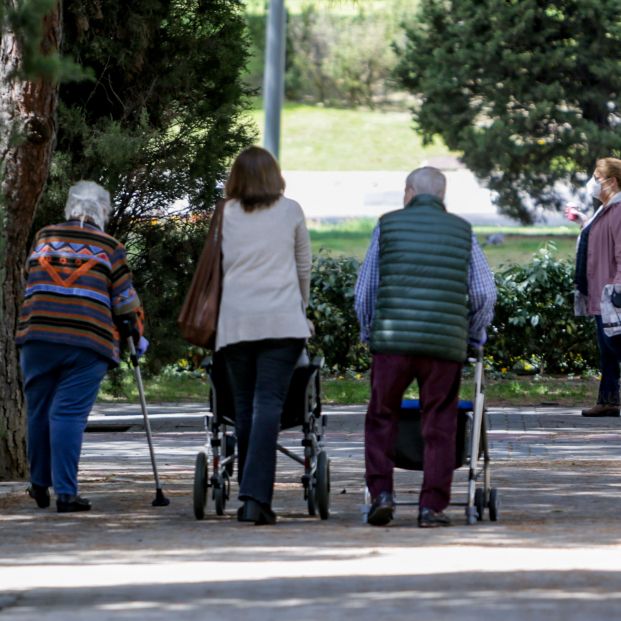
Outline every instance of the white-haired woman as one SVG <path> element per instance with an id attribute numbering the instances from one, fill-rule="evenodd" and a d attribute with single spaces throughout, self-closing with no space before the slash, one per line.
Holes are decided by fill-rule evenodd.
<path id="1" fill-rule="evenodd" d="M 134 289 L 123 245 L 103 230 L 111 212 L 110 195 L 104 188 L 91 181 L 81 181 L 70 188 L 63 223 L 44 227 L 36 235 L 26 266 L 27 278 L 25 297 L 20 313 L 17 335 L 28 413 L 28 456 L 32 482 L 28 492 L 41 509 L 50 505 L 49 487 L 53 485 L 58 512 L 88 511 L 91 507 L 90 502 L 78 495 L 77 475 L 84 428 L 106 370 L 119 364 L 119 334 L 115 324 L 119 317 L 129 318 L 138 332 L 142 333 L 142 312 L 139 299 Z"/>

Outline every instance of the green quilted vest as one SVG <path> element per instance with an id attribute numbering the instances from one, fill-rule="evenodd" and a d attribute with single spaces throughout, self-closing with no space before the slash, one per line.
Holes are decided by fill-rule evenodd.
<path id="1" fill-rule="evenodd" d="M 461 362 L 465 360 L 468 334 L 468 271 L 471 248 L 471 225 L 461 218 L 446 212 L 443 203 L 437 198 L 428 194 L 416 195 L 405 208 L 385 214 L 380 220 L 380 281 L 370 343 L 372 353 L 392 353 L 432 357 Z"/>

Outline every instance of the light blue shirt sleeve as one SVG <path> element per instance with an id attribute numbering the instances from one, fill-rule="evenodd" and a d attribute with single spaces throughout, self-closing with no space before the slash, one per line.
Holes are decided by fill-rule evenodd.
<path id="1" fill-rule="evenodd" d="M 482 346 L 487 339 L 486 328 L 492 322 L 497 293 L 494 278 L 484 253 L 473 232 L 468 278 L 469 298 L 469 342 L 476 346 Z"/>
<path id="2" fill-rule="evenodd" d="M 380 227 L 379 222 L 373 231 L 370 244 L 364 261 L 359 272 L 355 288 L 355 310 L 360 327 L 360 338 L 362 342 L 368 342 L 370 337 L 379 283 L 379 247 Z"/>

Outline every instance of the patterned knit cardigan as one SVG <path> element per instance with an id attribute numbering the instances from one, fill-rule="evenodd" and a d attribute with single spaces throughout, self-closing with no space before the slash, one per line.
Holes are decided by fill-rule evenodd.
<path id="1" fill-rule="evenodd" d="M 20 312 L 16 341 L 19 346 L 30 341 L 42 341 L 77 346 L 92 349 L 110 361 L 111 367 L 119 363 L 119 336 L 113 317 L 134 313 L 138 323 L 138 329 L 142 334 L 142 311 L 127 262 L 125 248 L 121 243 L 89 222 L 71 220 L 66 223 L 44 227 L 37 234 L 27 261 L 27 282 L 24 302 Z"/>

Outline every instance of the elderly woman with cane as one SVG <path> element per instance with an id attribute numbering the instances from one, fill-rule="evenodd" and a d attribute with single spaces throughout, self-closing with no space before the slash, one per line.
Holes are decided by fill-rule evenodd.
<path id="1" fill-rule="evenodd" d="M 24 301 L 20 313 L 16 341 L 19 346 L 28 417 L 28 456 L 32 481 L 28 492 L 40 509 L 50 506 L 49 486 L 53 486 L 59 513 L 91 510 L 90 501 L 78 495 L 78 467 L 84 430 L 102 380 L 108 369 L 119 365 L 120 347 L 117 323 L 130 319 L 136 338 L 142 334 L 142 312 L 139 299 L 134 288 L 123 245 L 103 230 L 111 211 L 110 195 L 104 188 L 91 181 L 81 181 L 70 188 L 65 210 L 66 222 L 44 227 L 37 233 L 26 265 L 27 279 Z M 147 344 L 144 338 L 140 346 L 143 352 Z"/>

